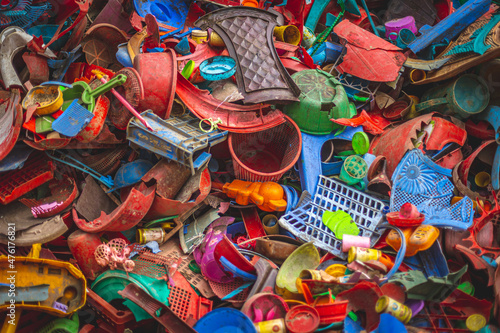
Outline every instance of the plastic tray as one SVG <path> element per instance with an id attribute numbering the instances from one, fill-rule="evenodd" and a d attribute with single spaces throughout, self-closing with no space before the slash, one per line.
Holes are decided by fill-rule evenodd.
<path id="1" fill-rule="evenodd" d="M 335 211 L 339 209 L 349 213 L 360 230 L 360 236 L 369 237 L 371 246 L 375 245 L 381 234 L 375 231 L 378 225 L 383 221 L 384 217 L 382 210 L 385 205 L 382 201 L 377 200 L 370 196 L 354 189 L 336 180 L 320 176 L 320 178 L 314 198 L 305 197 L 300 206 L 296 209 L 280 218 L 279 222 L 281 226 L 299 238 L 307 242 L 311 241 L 314 245 L 331 253 L 343 259 L 347 259 L 347 253 L 342 252 L 342 241 L 336 238 L 334 234 L 322 221 L 322 216 L 325 211 Z"/>

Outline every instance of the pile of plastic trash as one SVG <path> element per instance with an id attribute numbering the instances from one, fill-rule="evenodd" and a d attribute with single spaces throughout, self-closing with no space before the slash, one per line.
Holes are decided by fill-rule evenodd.
<path id="1" fill-rule="evenodd" d="M 0 311 L 3 333 L 165 332 L 176 333 L 449 332 L 499 332 L 500 306 L 500 145 L 500 2 L 488 0 L 241 0 L 6 0 L 0 2 Z"/>

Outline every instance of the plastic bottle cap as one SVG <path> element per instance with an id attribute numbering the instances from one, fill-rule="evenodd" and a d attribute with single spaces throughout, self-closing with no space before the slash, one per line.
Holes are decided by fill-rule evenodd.
<path id="1" fill-rule="evenodd" d="M 190 270 L 197 274 L 199 274 L 201 273 L 201 269 L 200 268 L 196 262 L 195 260 L 191 260 L 188 266 Z"/>
<path id="2" fill-rule="evenodd" d="M 353 150 L 354 150 L 356 154 L 363 155 L 367 153 L 368 153 L 369 149 L 370 143 L 369 139 L 366 133 L 362 132 L 358 132 L 353 135 L 352 144 Z"/>
<path id="3" fill-rule="evenodd" d="M 466 323 L 467 329 L 471 330 L 471 331 L 475 332 L 479 330 L 485 326 L 487 322 L 485 317 L 479 314 L 473 314 L 467 318 Z"/>

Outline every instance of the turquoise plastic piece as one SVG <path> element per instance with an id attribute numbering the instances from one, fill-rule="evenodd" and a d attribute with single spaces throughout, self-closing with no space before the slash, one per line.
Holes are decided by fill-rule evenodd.
<path id="1" fill-rule="evenodd" d="M 120 270 L 108 270 L 97 277 L 93 284 L 91 285 L 91 289 L 107 302 L 110 302 L 116 299 L 124 299 L 117 292 L 123 290 L 129 283 L 134 283 L 144 290 L 154 298 L 168 306 L 168 298 L 170 294 L 170 290 L 166 281 L 152 278 L 142 275 L 131 273 L 127 273 Z M 128 307 L 135 317 L 136 321 L 152 318 L 149 314 L 137 305 L 129 300 L 127 300 L 122 303 Z"/>

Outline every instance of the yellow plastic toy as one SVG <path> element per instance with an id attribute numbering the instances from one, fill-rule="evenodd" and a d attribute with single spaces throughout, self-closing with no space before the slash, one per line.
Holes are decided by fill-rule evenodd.
<path id="1" fill-rule="evenodd" d="M 435 227 L 428 225 L 420 225 L 416 227 L 401 228 L 406 240 L 407 245 L 405 257 L 409 257 L 414 255 L 420 251 L 425 251 L 423 250 L 429 249 L 439 236 L 439 230 Z M 401 245 L 401 239 L 399 235 L 395 230 L 391 230 L 386 239 L 387 244 L 391 246 L 395 251 L 398 251 Z"/>
<path id="2" fill-rule="evenodd" d="M 18 291 L 33 287 L 44 285 L 48 285 L 48 295 L 46 294 L 42 297 L 43 301 L 38 301 L 26 302 L 22 300 L 15 300 L 16 311 L 23 309 L 41 311 L 60 317 L 68 316 L 84 306 L 86 302 L 86 280 L 82 273 L 70 263 L 55 260 L 21 257 L 2 257 L 0 260 L 0 282 L 9 285 L 13 284 Z M 9 311 L 10 302 L 0 304 L 0 311 Z"/>
<path id="3" fill-rule="evenodd" d="M 223 192 L 229 197 L 235 199 L 239 205 L 248 205 L 249 203 L 253 203 L 257 205 L 257 207 L 264 211 L 270 212 L 277 211 L 285 211 L 287 203 L 284 199 L 285 194 L 283 188 L 278 184 L 274 182 L 251 182 L 239 180 L 235 180 L 231 183 L 226 183 L 223 187 Z"/>

